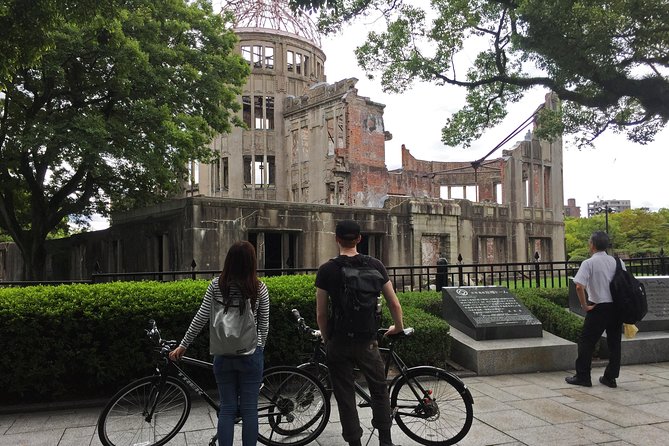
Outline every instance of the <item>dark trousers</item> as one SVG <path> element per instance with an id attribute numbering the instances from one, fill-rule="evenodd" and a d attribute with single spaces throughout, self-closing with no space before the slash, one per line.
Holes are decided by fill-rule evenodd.
<path id="1" fill-rule="evenodd" d="M 329 341 L 327 345 L 327 363 L 332 383 L 333 392 L 337 402 L 342 428 L 342 437 L 347 442 L 353 442 L 360 439 L 363 433 L 358 416 L 354 382 L 354 367 L 358 367 L 366 379 L 371 397 L 372 425 L 380 431 L 385 430 L 389 431 L 391 427 L 391 414 L 388 390 L 385 378 L 383 361 L 380 355 L 377 340 L 372 340 L 364 342 L 335 338 Z"/>
<path id="2" fill-rule="evenodd" d="M 587 312 L 582 331 L 578 344 L 578 357 L 575 364 L 576 373 L 578 377 L 585 379 L 591 379 L 591 372 L 592 356 L 596 345 L 605 330 L 606 331 L 609 354 L 609 362 L 603 375 L 613 380 L 619 376 L 621 357 L 621 343 L 622 321 L 616 309 L 612 303 L 604 303 L 602 304 L 597 304 L 593 310 Z"/>

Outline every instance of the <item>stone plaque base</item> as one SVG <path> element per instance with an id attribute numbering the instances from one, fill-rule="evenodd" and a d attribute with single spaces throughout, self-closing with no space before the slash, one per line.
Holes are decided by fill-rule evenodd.
<path id="1" fill-rule="evenodd" d="M 479 375 L 491 375 L 557 371 L 561 371 L 573 369 L 577 353 L 577 346 L 573 343 L 548 332 L 544 332 L 542 337 L 507 340 L 491 340 L 477 341 L 452 326 L 449 332 L 452 340 L 450 357 L 456 362 L 466 368 L 475 372 Z"/>
<path id="2" fill-rule="evenodd" d="M 644 286 L 646 291 L 648 307 L 648 312 L 641 322 L 640 320 L 636 325 L 640 332 L 661 331 L 669 331 L 669 276 L 654 276 L 652 277 L 636 277 Z M 576 291 L 575 285 L 572 278 L 570 278 L 569 293 L 569 307 L 571 311 L 581 316 L 585 317 L 585 311 L 581 308 Z"/>
<path id="3" fill-rule="evenodd" d="M 478 286 L 476 287 L 446 287 L 442 288 L 443 302 L 443 317 L 449 324 L 476 340 L 511 339 L 521 338 L 542 337 L 543 333 L 541 322 L 532 315 L 507 288 L 495 286 Z"/>

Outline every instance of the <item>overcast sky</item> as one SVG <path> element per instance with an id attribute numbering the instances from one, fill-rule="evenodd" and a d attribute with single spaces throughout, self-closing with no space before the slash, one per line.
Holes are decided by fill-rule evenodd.
<path id="1" fill-rule="evenodd" d="M 386 105 L 384 116 L 385 129 L 393 134 L 393 140 L 386 142 L 386 164 L 389 169 L 400 167 L 401 144 L 405 145 L 417 159 L 447 161 L 472 161 L 485 155 L 531 115 L 542 102 L 547 90 L 536 89 L 529 93 L 524 100 L 510 107 L 510 114 L 500 126 L 487 132 L 468 149 L 445 146 L 441 141 L 441 130 L 449 116 L 464 104 L 465 90 L 457 87 L 443 87 L 427 84 L 419 84 L 402 94 L 385 94 L 377 80 L 369 80 L 358 66 L 353 53 L 355 47 L 363 42 L 365 35 L 364 27 L 355 26 L 340 35 L 323 39 L 322 47 L 327 56 L 325 71 L 329 84 L 348 77 L 358 77 L 358 94 Z M 587 203 L 601 199 L 630 200 L 633 208 L 646 207 L 653 209 L 669 208 L 669 194 L 666 186 L 669 175 L 669 127 L 657 135 L 653 143 L 641 145 L 630 142 L 623 136 L 608 132 L 596 140 L 594 149 L 579 150 L 565 138 L 563 175 L 565 204 L 568 198 L 575 198 L 583 216 L 587 215 Z M 501 156 L 502 149 L 509 149 L 524 136 L 524 132 L 490 157 Z"/>

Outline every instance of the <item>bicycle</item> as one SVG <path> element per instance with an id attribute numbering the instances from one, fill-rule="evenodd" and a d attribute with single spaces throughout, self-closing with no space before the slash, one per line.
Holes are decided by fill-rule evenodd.
<path id="1" fill-rule="evenodd" d="M 154 374 L 132 382 L 117 392 L 105 406 L 99 417 L 97 425 L 99 438 L 104 446 L 162 446 L 176 436 L 185 423 L 190 413 L 192 391 L 199 396 L 218 413 L 219 405 L 177 364 L 169 358 L 169 353 L 179 344 L 175 341 L 162 339 L 155 321 L 151 320 L 147 335 L 156 344 L 155 349 L 158 355 Z M 324 388 L 313 376 L 294 367 L 278 366 L 265 369 L 258 402 L 259 434 L 258 442 L 270 446 L 286 445 L 302 446 L 307 444 L 324 430 L 330 415 L 330 403 Z M 181 361 L 187 364 L 212 369 L 212 363 L 184 356 Z M 215 434 L 209 442 L 209 446 L 216 446 L 217 438 Z"/>
<path id="2" fill-rule="evenodd" d="M 432 446 L 442 446 L 455 444 L 467 435 L 473 420 L 473 398 L 468 388 L 459 377 L 443 369 L 431 366 L 407 367 L 395 350 L 397 343 L 415 334 L 414 328 L 406 328 L 403 332 L 385 337 L 388 341 L 388 347 L 380 347 L 381 354 L 384 359 L 386 380 L 392 365 L 398 374 L 389 381 L 390 404 L 394 419 L 402 431 L 411 439 L 423 445 Z M 325 352 L 320 331 L 309 327 L 295 308 L 292 312 L 297 322 L 299 332 L 309 336 L 314 345 L 314 350 L 309 361 L 297 366 L 298 370 L 306 371 L 316 377 L 326 390 L 328 398 L 331 394 L 332 390 L 325 360 Z M 361 401 L 358 407 L 369 407 L 371 400 L 369 393 L 356 381 L 355 390 Z M 382 338 L 388 329 L 380 329 L 377 334 Z"/>

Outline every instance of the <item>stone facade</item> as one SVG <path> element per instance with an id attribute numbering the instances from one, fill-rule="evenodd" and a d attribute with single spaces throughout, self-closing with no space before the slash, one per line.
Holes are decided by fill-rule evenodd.
<path id="1" fill-rule="evenodd" d="M 390 266 L 433 265 L 442 257 L 452 264 L 461 258 L 464 263 L 526 262 L 538 255 L 541 260 L 564 260 L 564 239 L 562 172 L 562 140 L 541 141 L 529 135 L 498 158 L 471 162 L 443 162 L 419 160 L 402 144 L 402 168 L 390 171 L 385 166 L 385 144 L 393 138 L 383 123 L 384 106 L 358 94 L 354 77 L 329 84 L 324 76 L 325 55 L 314 42 L 294 34 L 258 28 L 238 28 L 239 50 L 253 70 L 243 90 L 241 116 L 247 126 L 214 138 L 211 147 L 220 157 L 212 164 L 192 164 L 193 175 L 182 196 L 155 207 L 113 215 L 109 229 L 48 243 L 48 279 L 87 279 L 95 270 L 106 272 L 164 271 L 189 270 L 193 260 L 199 269 L 219 269 L 228 246 L 235 240 L 248 239 L 257 247 L 260 268 L 314 268 L 337 253 L 333 230 L 337 219 L 354 218 L 362 223 L 364 238 L 359 250 L 377 256 Z M 0 245 L 0 280 L 21 280 L 22 262 L 11 244 Z M 560 106 L 555 95 L 548 93 L 544 107 Z"/>

